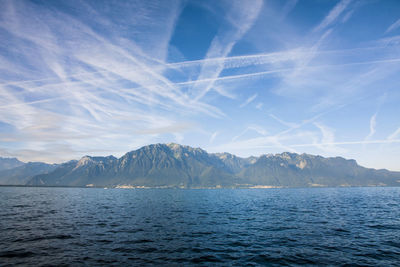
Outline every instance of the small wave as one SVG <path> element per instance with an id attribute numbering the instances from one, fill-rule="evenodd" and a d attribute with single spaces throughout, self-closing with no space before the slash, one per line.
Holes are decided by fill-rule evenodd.
<path id="1" fill-rule="evenodd" d="M 73 236 L 69 235 L 54 235 L 50 236 L 39 236 L 28 238 L 20 238 L 16 239 L 13 241 L 14 243 L 27 242 L 33 242 L 45 240 L 53 240 L 58 239 L 62 240 L 66 239 L 70 239 L 74 238 Z"/>
<path id="2" fill-rule="evenodd" d="M 106 239 L 100 239 L 102 240 L 97 240 L 97 242 L 107 244 L 115 242 L 114 241 Z"/>
<path id="3" fill-rule="evenodd" d="M 136 250 L 132 248 L 122 247 L 118 247 L 113 249 L 110 251 L 116 252 L 131 253 L 135 252 Z"/>
<path id="4" fill-rule="evenodd" d="M 157 248 L 152 247 L 134 248 L 122 247 L 118 247 L 111 250 L 114 252 L 131 253 L 149 253 L 157 251 Z"/>
<path id="5" fill-rule="evenodd" d="M 8 251 L 0 252 L 0 258 L 23 258 L 30 257 L 36 255 L 36 254 L 30 251 L 20 250 L 15 250 L 11 251 Z"/>
<path id="6" fill-rule="evenodd" d="M 233 241 L 235 242 L 231 242 L 227 244 L 228 246 L 233 247 L 248 247 L 249 245 L 249 244 L 238 241 Z"/>
<path id="7" fill-rule="evenodd" d="M 400 225 L 391 225 L 385 224 L 387 225 L 381 224 L 377 224 L 373 225 L 368 225 L 368 227 L 376 229 L 389 230 L 398 230 L 400 229 Z"/>
<path id="8" fill-rule="evenodd" d="M 144 248 L 139 248 L 135 250 L 142 253 L 150 253 L 158 251 L 158 249 L 154 247 L 146 247 Z"/>
<path id="9" fill-rule="evenodd" d="M 334 228 L 333 231 L 338 232 L 349 233 L 351 232 L 347 230 L 342 228 Z"/>
<path id="10" fill-rule="evenodd" d="M 12 206 L 15 208 L 29 208 L 33 206 L 30 205 L 26 205 L 28 204 L 24 205 L 26 204 L 19 204 Z"/>
<path id="11" fill-rule="evenodd" d="M 201 263 L 214 262 L 212 263 L 223 262 L 220 259 L 212 255 L 204 255 L 206 256 L 196 257 L 189 260 L 193 263 L 197 263 L 197 264 Z"/>
<path id="12" fill-rule="evenodd" d="M 120 244 L 135 244 L 150 243 L 155 241 L 148 239 L 138 239 L 136 240 L 129 240 L 120 242 Z"/>
<path id="13" fill-rule="evenodd" d="M 393 247 L 400 248 L 400 242 L 391 241 L 387 241 L 386 244 Z"/>
<path id="14" fill-rule="evenodd" d="M 201 237 L 210 235 L 214 234 L 213 232 L 205 231 L 201 231 L 197 232 L 194 232 L 188 235 L 191 237 Z"/>
<path id="15" fill-rule="evenodd" d="M 34 241 L 49 240 L 53 240 L 58 239 L 62 240 L 75 238 L 71 235 L 59 234 L 61 235 L 45 236 L 35 237 L 28 240 L 26 241 Z"/>

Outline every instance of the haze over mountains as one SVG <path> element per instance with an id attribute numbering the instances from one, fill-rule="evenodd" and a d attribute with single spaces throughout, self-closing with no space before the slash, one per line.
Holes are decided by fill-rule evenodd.
<path id="1" fill-rule="evenodd" d="M 327 158 L 306 154 L 299 154 L 286 152 L 274 155 L 270 154 L 257 157 L 241 158 L 228 153 L 208 153 L 202 149 L 172 143 L 149 145 L 127 153 L 119 159 L 113 156 L 101 157 L 95 157 L 85 156 L 78 161 L 74 160 L 61 164 L 49 164 L 37 162 L 23 163 L 15 159 L 0 158 L 0 185 L 59 186 L 74 186 L 115 187 L 119 186 L 134 187 L 170 187 L 177 188 L 262 187 L 287 187 L 362 186 L 400 186 L 400 172 L 370 169 L 359 166 L 355 160 L 347 160 L 341 157 Z"/>
<path id="2" fill-rule="evenodd" d="M 24 163 L 14 158 L 0 158 L 0 185 L 24 185 L 28 183 L 35 175 L 47 173 L 57 168 L 58 164 L 50 164 L 39 162 L 32 162 Z M 11 164 L 3 164 L 8 161 Z"/>

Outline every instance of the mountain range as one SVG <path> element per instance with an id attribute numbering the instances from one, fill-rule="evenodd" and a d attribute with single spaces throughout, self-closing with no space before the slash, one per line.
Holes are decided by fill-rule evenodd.
<path id="1" fill-rule="evenodd" d="M 299 154 L 286 152 L 274 155 L 270 154 L 253 157 L 243 158 L 227 153 L 208 153 L 202 149 L 172 143 L 149 145 L 127 153 L 119 158 L 113 156 L 101 157 L 84 156 L 79 161 L 73 160 L 60 164 L 48 164 L 40 162 L 34 162 L 24 163 L 14 158 L 0 158 L 0 185 L 58 186 L 97 187 L 129 187 L 194 188 L 242 188 L 277 187 L 328 187 L 351 186 L 400 186 L 400 172 L 394 172 L 386 170 L 377 170 L 359 166 L 355 160 L 348 160 L 341 157 L 326 158 L 307 154 Z"/>

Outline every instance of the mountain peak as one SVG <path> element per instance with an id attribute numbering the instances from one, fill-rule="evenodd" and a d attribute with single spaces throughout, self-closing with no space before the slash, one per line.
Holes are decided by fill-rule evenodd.
<path id="1" fill-rule="evenodd" d="M 80 167 L 88 164 L 92 162 L 92 157 L 88 156 L 83 156 L 78 162 L 76 166 L 76 167 Z"/>
<path id="2" fill-rule="evenodd" d="M 77 161 L 76 168 L 78 168 L 82 166 L 88 165 L 90 164 L 103 163 L 107 161 L 111 161 L 116 160 L 118 159 L 113 156 L 112 155 L 104 157 L 94 157 L 86 155 L 87 156 L 83 156 L 78 162 Z"/>
<path id="3" fill-rule="evenodd" d="M 175 143 L 167 143 L 166 146 L 167 146 L 171 149 L 174 150 L 185 149 L 191 151 L 204 151 L 204 150 L 198 147 L 197 148 L 185 145 L 183 145 Z"/>
<path id="4" fill-rule="evenodd" d="M 20 161 L 16 158 L 6 158 L 0 157 L 0 170 L 5 170 L 21 166 L 25 164 L 25 163 Z"/>
<path id="5" fill-rule="evenodd" d="M 165 144 L 170 148 L 173 149 L 177 149 L 181 147 L 181 145 L 176 143 L 175 143 L 171 142 L 173 143 L 169 143 Z"/>

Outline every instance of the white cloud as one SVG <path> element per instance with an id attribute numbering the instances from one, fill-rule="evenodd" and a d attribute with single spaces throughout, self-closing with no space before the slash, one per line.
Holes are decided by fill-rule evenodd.
<path id="1" fill-rule="evenodd" d="M 375 134 L 376 130 L 376 121 L 377 113 L 376 113 L 372 115 L 370 119 L 370 131 L 368 135 L 366 136 L 365 140 L 368 140 Z"/>
<path id="2" fill-rule="evenodd" d="M 290 12 L 294 9 L 298 2 L 298 0 L 288 0 L 284 6 L 282 10 L 282 13 L 280 19 L 281 20 L 285 19 Z"/>
<path id="3" fill-rule="evenodd" d="M 317 144 L 315 146 L 323 151 L 333 153 L 343 153 L 345 150 L 336 146 L 335 143 L 335 135 L 333 130 L 328 127 L 323 125 L 320 123 L 314 123 L 315 126 L 320 130 L 322 135 L 321 140 L 320 142 L 316 142 L 315 144 Z"/>
<path id="4" fill-rule="evenodd" d="M 319 31 L 323 30 L 328 27 L 332 25 L 337 19 L 346 9 L 349 4 L 350 4 L 351 0 L 342 0 L 337 4 L 335 6 L 329 13 L 322 21 L 318 26 L 314 28 L 314 31 Z"/>
<path id="5" fill-rule="evenodd" d="M 189 127 L 176 116 L 183 110 L 187 113 L 202 113 L 211 116 L 223 116 L 219 109 L 208 104 L 190 99 L 172 82 L 164 76 L 166 51 L 180 11 L 180 5 L 178 1 L 166 3 L 156 2 L 137 3 L 136 8 L 126 8 L 130 3 L 117 3 L 113 8 L 121 8 L 120 25 L 116 25 L 102 13 L 107 11 L 92 8 L 84 3 L 81 7 L 85 18 L 71 16 L 62 12 L 28 2 L 19 2 L 7 1 L 0 13 L 1 27 L 13 40 L 12 47 L 16 50 L 21 61 L 15 61 L 10 57 L 0 56 L 2 65 L 10 70 L 0 72 L 0 77 L 4 82 L 0 86 L 0 121 L 12 126 L 16 131 L 1 133 L 0 139 L 16 143 L 30 153 L 21 154 L 17 147 L 7 149 L 8 153 L 14 152 L 19 155 L 33 155 L 34 151 L 41 154 L 47 146 L 63 145 L 80 149 L 65 151 L 67 157 L 75 157 L 80 150 L 90 151 L 98 147 L 110 148 L 115 151 L 128 149 L 121 141 L 130 143 L 133 137 L 143 145 L 159 134 L 172 133 L 178 137 Z M 129 22 L 130 26 L 152 19 L 156 14 L 157 20 L 146 24 L 136 38 L 128 40 L 121 36 L 120 27 Z M 91 25 L 101 23 L 103 32 L 99 33 Z M 56 160 L 49 149 L 48 161 Z M 35 19 L 37 14 L 41 19 Z M 139 137 L 145 134 L 149 137 Z"/>
<path id="6" fill-rule="evenodd" d="M 231 23 L 232 27 L 231 29 L 222 31 L 215 36 L 211 43 L 206 56 L 207 59 L 214 58 L 225 58 L 231 51 L 237 41 L 241 39 L 246 32 L 250 29 L 257 18 L 264 2 L 260 0 L 250 2 L 236 1 L 230 1 L 231 5 L 226 15 L 226 19 Z M 207 83 L 195 83 L 191 90 L 196 100 L 203 98 L 213 87 L 216 79 L 217 79 L 224 68 L 223 61 L 216 65 L 214 64 L 208 64 L 206 60 L 201 67 L 201 71 L 197 79 L 198 80 L 203 81 L 207 80 Z"/>
<path id="7" fill-rule="evenodd" d="M 255 132 L 260 135 L 264 136 L 267 135 L 267 131 L 263 128 L 261 126 L 255 125 L 251 125 L 247 127 L 242 131 L 242 132 L 232 138 L 232 141 L 235 141 L 242 137 L 249 132 Z"/>
<path id="8" fill-rule="evenodd" d="M 343 17 L 341 21 L 342 23 L 346 23 L 352 16 L 354 12 L 354 10 L 351 10 L 347 12 Z"/>
<path id="9" fill-rule="evenodd" d="M 261 110 L 263 106 L 263 103 L 259 102 L 258 104 L 257 102 L 256 108 L 259 110 Z"/>
<path id="10" fill-rule="evenodd" d="M 390 33 L 390 32 L 395 30 L 400 27 L 400 19 L 398 19 L 398 20 L 389 26 L 385 32 L 385 34 Z"/>
<path id="11" fill-rule="evenodd" d="M 219 133 L 220 132 L 216 131 L 215 132 L 211 134 L 209 141 L 209 143 L 213 143 L 215 139 Z"/>
<path id="12" fill-rule="evenodd" d="M 192 124 L 186 123 L 175 123 L 167 125 L 155 128 L 142 129 L 138 129 L 133 132 L 136 134 L 142 134 L 147 135 L 145 134 L 154 135 L 168 133 L 172 133 L 177 134 L 188 130 L 192 128 L 193 126 Z"/>
<path id="13" fill-rule="evenodd" d="M 257 94 L 253 94 L 253 95 L 247 98 L 245 102 L 243 102 L 240 106 L 240 108 L 242 108 L 246 106 L 257 98 Z"/>
<path id="14" fill-rule="evenodd" d="M 387 140 L 392 141 L 390 140 L 395 140 L 400 134 L 400 127 L 391 134 L 387 137 Z"/>
<path id="15" fill-rule="evenodd" d="M 296 128 L 300 125 L 293 123 L 287 122 L 279 118 L 272 114 L 269 114 L 269 116 L 283 125 L 288 127 L 291 128 Z"/>
<path id="16" fill-rule="evenodd" d="M 295 147 L 312 147 L 317 146 L 317 147 L 321 146 L 325 146 L 344 145 L 353 145 L 372 144 L 387 144 L 400 143 L 400 139 L 394 139 L 388 140 L 382 139 L 384 140 L 370 140 L 352 141 L 334 142 L 320 143 L 302 144 L 298 144 L 290 145 L 288 146 Z"/>

